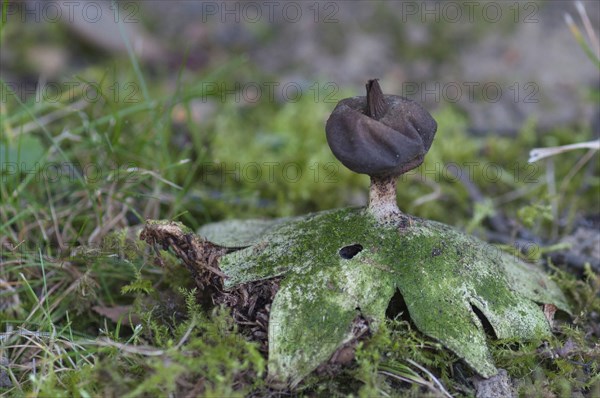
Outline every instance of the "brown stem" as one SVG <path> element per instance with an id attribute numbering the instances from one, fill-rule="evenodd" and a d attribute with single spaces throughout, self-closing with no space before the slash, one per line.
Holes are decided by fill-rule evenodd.
<path id="1" fill-rule="evenodd" d="M 371 180 L 368 210 L 378 221 L 383 222 L 391 221 L 402 214 L 397 205 L 396 196 L 396 191 L 397 177 L 393 176 L 387 177 L 373 177 L 372 175 Z"/>

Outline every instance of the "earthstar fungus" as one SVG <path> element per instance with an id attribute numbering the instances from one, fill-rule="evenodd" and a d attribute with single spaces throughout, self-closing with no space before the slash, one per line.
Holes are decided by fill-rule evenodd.
<path id="1" fill-rule="evenodd" d="M 171 248 L 189 270 L 204 300 L 230 307 L 233 319 L 268 352 L 268 383 L 271 388 L 295 388 L 304 378 L 323 365 L 350 361 L 359 339 L 376 332 L 386 320 L 386 315 L 397 295 L 402 298 L 408 315 L 417 330 L 452 351 L 484 379 L 499 374 L 487 342 L 490 337 L 510 341 L 535 340 L 552 334 L 552 315 L 557 309 L 571 315 L 569 304 L 557 284 L 539 268 L 447 225 L 401 213 L 396 204 L 396 178 L 421 164 L 432 143 L 437 124 L 421 106 L 403 97 L 383 94 L 376 79 L 367 83 L 367 96 L 343 99 L 335 108 L 326 125 L 327 140 L 335 156 L 349 169 L 371 176 L 369 208 L 334 209 L 295 217 L 270 220 L 230 220 L 203 226 L 197 235 L 178 222 L 149 220 L 139 236 L 157 250 Z M 493 331 L 493 337 L 486 336 L 486 325 Z"/>
<path id="2" fill-rule="evenodd" d="M 353 172 L 370 175 L 371 181 L 368 210 L 381 222 L 396 218 L 400 213 L 396 200 L 396 183 L 399 176 L 419 166 L 422 162 L 431 145 L 438 125 L 428 112 L 416 102 L 400 96 L 383 94 L 377 79 L 367 81 L 366 87 L 367 95 L 343 99 L 337 105 L 326 124 L 326 134 L 328 143 L 335 157 Z"/>

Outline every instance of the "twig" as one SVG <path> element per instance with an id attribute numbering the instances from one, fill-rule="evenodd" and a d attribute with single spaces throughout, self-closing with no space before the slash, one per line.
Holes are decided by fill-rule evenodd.
<path id="1" fill-rule="evenodd" d="M 593 257 L 577 255 L 570 252 L 561 251 L 548 254 L 553 264 L 564 264 L 575 269 L 580 272 L 584 271 L 586 263 L 589 263 L 592 269 L 596 272 L 600 272 L 600 260 Z M 532 241 L 525 239 L 513 239 L 504 234 L 496 232 L 488 231 L 486 235 L 487 240 L 492 243 L 498 243 L 506 245 L 510 245 L 521 249 L 522 251 L 531 247 Z"/>
<path id="2" fill-rule="evenodd" d="M 47 114 L 38 118 L 37 121 L 29 122 L 22 126 L 15 129 L 16 135 L 21 134 L 26 134 L 36 130 L 41 126 L 45 126 L 72 113 L 81 111 L 90 103 L 86 99 L 82 99 L 64 108 L 61 108 L 53 112 Z"/>
<path id="3" fill-rule="evenodd" d="M 600 56 L 600 45 L 598 39 L 592 26 L 591 22 L 583 4 L 581 1 L 576 1 L 575 5 L 582 21 L 587 34 L 592 46 L 595 51 L 597 56 Z"/>
<path id="4" fill-rule="evenodd" d="M 406 359 L 409 363 L 416 367 L 428 375 L 432 381 L 436 384 L 441 392 L 446 396 L 450 398 L 452 398 L 452 396 L 446 391 L 444 387 L 441 383 L 431 372 L 414 361 L 410 359 Z"/>
<path id="5" fill-rule="evenodd" d="M 565 152 L 577 149 L 583 149 L 587 148 L 595 150 L 600 150 L 600 139 L 586 142 L 567 145 L 561 146 L 542 148 L 535 148 L 531 150 L 529 156 L 528 163 L 533 163 L 538 161 L 544 158 L 549 157 Z"/>
<path id="6" fill-rule="evenodd" d="M 87 342 L 87 344 L 96 345 L 102 347 L 112 347 L 117 348 L 121 351 L 126 353 L 147 356 L 161 356 L 165 355 L 166 351 L 149 346 L 135 346 L 127 344 L 118 343 L 107 338 L 102 338 L 102 339 Z"/>
<path id="7" fill-rule="evenodd" d="M 568 174 L 564 177 L 559 189 L 562 193 L 566 188 L 566 186 L 570 183 L 572 179 L 579 171 L 593 156 L 597 150 L 595 149 L 590 149 L 584 156 L 580 158 L 578 162 L 571 169 Z"/>
<path id="8" fill-rule="evenodd" d="M 413 201 L 412 205 L 416 207 L 428 202 L 433 201 L 439 199 L 442 195 L 442 190 L 440 184 L 425 178 L 420 178 L 421 182 L 422 182 L 434 190 L 430 193 L 422 196 Z"/>

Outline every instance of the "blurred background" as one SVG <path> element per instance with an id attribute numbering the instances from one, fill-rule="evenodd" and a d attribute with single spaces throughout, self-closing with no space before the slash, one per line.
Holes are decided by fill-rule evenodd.
<path id="1" fill-rule="evenodd" d="M 313 83 L 334 83 L 335 87 L 361 90 L 367 77 L 380 77 L 389 92 L 400 93 L 435 106 L 446 101 L 455 105 L 468 115 L 470 128 L 477 132 L 515 133 L 527 118 L 535 117 L 540 128 L 587 122 L 592 117 L 594 106 L 584 101 L 587 88 L 598 87 L 598 70 L 576 43 L 564 18 L 566 13 L 577 15 L 574 1 L 469 2 L 410 1 L 400 2 L 248 2 L 170 1 L 135 2 L 83 1 L 74 3 L 37 1 L 5 2 L 7 27 L 2 50 L 2 77 L 6 82 L 17 83 L 22 94 L 33 93 L 40 82 L 62 82 L 100 63 L 114 66 L 115 57 L 127 57 L 128 43 L 142 66 L 163 78 L 176 80 L 179 72 L 185 73 L 185 81 L 199 81 L 207 71 L 241 57 L 247 61 L 239 78 L 230 80 L 229 89 L 235 89 L 234 83 L 269 82 L 268 77 L 282 85 L 293 81 L 307 93 Z M 600 10 L 596 1 L 583 2 L 592 25 L 597 30 Z M 319 87 L 334 99 L 340 96 Z M 286 94 L 275 89 L 278 101 Z"/>
<path id="2" fill-rule="evenodd" d="M 4 174 L 20 177 L 33 171 L 37 181 L 53 181 L 52 187 L 63 187 L 66 191 L 92 187 L 125 209 L 123 218 L 112 226 L 158 217 L 179 217 L 196 227 L 210 220 L 242 215 L 277 216 L 366 203 L 367 177 L 352 175 L 333 158 L 324 139 L 324 123 L 337 102 L 346 96 L 363 95 L 366 79 L 380 78 L 384 92 L 403 95 L 423 104 L 441 124 L 427 164 L 405 179 L 415 184 L 399 185 L 404 208 L 417 214 L 457 223 L 474 214 L 464 186 L 456 183 L 456 170 L 481 187 L 497 208 L 528 192 L 552 206 L 554 221 L 574 210 L 557 207 L 556 190 L 548 191 L 542 163 L 528 165 L 527 152 L 535 147 L 581 142 L 598 136 L 598 107 L 599 71 L 595 58 L 600 9 L 599 3 L 562 1 L 489 1 L 323 2 L 94 1 L 67 2 L 3 1 L 1 63 L 4 164 Z M 565 175 L 585 152 L 561 158 Z M 463 214 L 448 214 L 444 209 L 457 204 Z M 116 216 L 97 215 L 105 224 Z M 590 182 L 582 178 L 574 192 Z"/>

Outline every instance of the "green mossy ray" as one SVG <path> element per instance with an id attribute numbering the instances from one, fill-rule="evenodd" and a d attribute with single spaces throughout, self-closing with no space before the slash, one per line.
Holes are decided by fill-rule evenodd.
<path id="1" fill-rule="evenodd" d="M 551 334 L 549 325 L 537 303 L 553 304 L 562 310 L 569 312 L 566 300 L 554 282 L 539 270 L 475 238 L 461 233 L 444 224 L 406 217 L 399 226 L 381 225 L 362 209 L 342 209 L 314 214 L 277 224 L 256 239 L 257 244 L 222 257 L 219 265 L 228 277 L 225 284 L 227 288 L 271 277 L 285 275 L 271 309 L 269 372 L 272 379 L 295 384 L 332 355 L 336 349 L 352 338 L 352 321 L 360 314 L 368 320 L 374 330 L 384 318 L 386 309 L 395 291 L 399 289 L 406 303 L 410 317 L 420 331 L 436 339 L 453 351 L 484 377 L 492 376 L 496 370 L 487 345 L 483 325 L 471 306 L 476 307 L 490 322 L 498 338 L 530 339 Z M 342 258 L 339 251 L 343 247 L 360 243 L 362 250 L 351 259 Z"/>
<path id="2" fill-rule="evenodd" d="M 327 262 L 326 256 L 334 250 L 337 256 L 336 246 L 340 242 L 362 237 L 357 235 L 350 227 L 355 226 L 354 230 L 366 232 L 365 222 L 374 223 L 367 217 L 347 217 L 358 211 L 357 209 L 343 209 L 312 214 L 280 224 L 276 224 L 261 237 L 254 237 L 256 243 L 252 246 L 232 253 L 220 259 L 219 266 L 228 277 L 225 282 L 225 287 L 230 288 L 241 284 L 282 275 L 289 271 L 296 273 L 308 272 L 307 267 L 318 266 L 322 267 L 336 265 L 339 261 Z M 353 221 L 352 225 L 348 225 L 347 221 Z M 329 258 L 336 258 L 330 254 Z M 339 228 L 336 224 L 343 226 Z M 226 231 L 222 230 L 224 236 Z"/>
<path id="3" fill-rule="evenodd" d="M 326 267 L 312 274 L 293 274 L 284 280 L 271 308 L 271 316 L 269 324 L 269 374 L 272 379 L 285 381 L 294 386 L 321 363 L 326 362 L 339 347 L 353 338 L 351 322 L 360 315 L 365 316 L 370 322 L 370 326 L 376 329 L 379 321 L 383 320 L 389 299 L 394 294 L 394 287 L 384 275 L 385 271 L 371 269 L 370 265 L 346 261 L 339 264 L 337 269 Z"/>
<path id="4" fill-rule="evenodd" d="M 217 223 L 207 224 L 198 230 L 198 234 L 204 237 L 208 240 L 219 245 L 229 247 L 245 247 L 250 246 L 258 242 L 263 235 L 278 225 L 294 220 L 291 218 L 280 218 L 271 220 L 267 219 L 233 220 L 229 220 Z"/>

